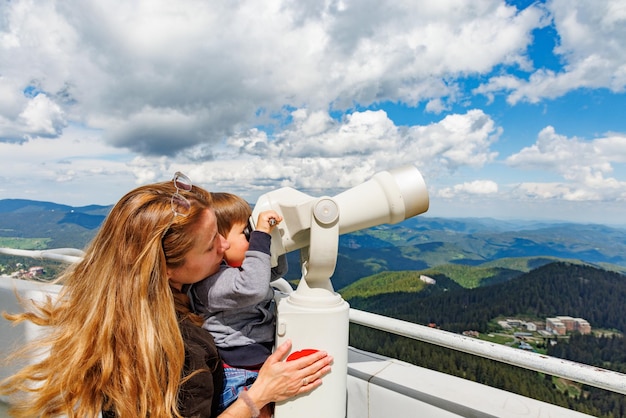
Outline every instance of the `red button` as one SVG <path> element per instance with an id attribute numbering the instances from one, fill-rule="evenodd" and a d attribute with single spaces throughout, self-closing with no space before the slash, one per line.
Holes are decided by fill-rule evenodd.
<path id="1" fill-rule="evenodd" d="M 302 350 L 291 353 L 287 358 L 287 361 L 295 360 L 312 354 L 320 350 L 312 349 L 304 349 Z"/>

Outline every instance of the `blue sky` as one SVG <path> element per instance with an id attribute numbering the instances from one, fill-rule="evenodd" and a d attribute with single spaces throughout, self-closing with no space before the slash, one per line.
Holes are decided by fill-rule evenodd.
<path id="1" fill-rule="evenodd" d="M 40 3 L 21 0 L 0 3 L 0 198 L 26 198 L 74 205 L 111 204 L 136 185 L 169 179 L 179 169 L 207 189 L 239 193 L 253 203 L 262 194 L 280 187 L 292 187 L 312 196 L 334 195 L 369 179 L 374 173 L 410 163 L 420 170 L 428 187 L 431 204 L 427 216 L 571 221 L 625 226 L 626 170 L 626 4 L 618 0 L 555 0 L 549 1 L 453 0 L 402 2 L 328 0 L 324 2 L 282 0 L 226 2 L 110 0 L 71 0 Z"/>

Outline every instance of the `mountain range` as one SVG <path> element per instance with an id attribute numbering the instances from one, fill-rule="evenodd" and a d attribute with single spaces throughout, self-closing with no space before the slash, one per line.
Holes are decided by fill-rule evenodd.
<path id="1" fill-rule="evenodd" d="M 332 280 L 334 288 L 340 290 L 363 278 L 385 272 L 404 271 L 416 271 L 428 275 L 444 274 L 463 287 L 470 288 L 506 281 L 523 273 L 554 261 L 581 262 L 612 271 L 626 272 L 626 229 L 597 224 L 587 224 L 499 220 L 487 218 L 454 219 L 423 216 L 418 216 L 393 225 L 381 225 L 340 236 L 337 263 Z M 0 204 L 0 247 L 35 249 L 67 247 L 83 248 L 94 235 L 112 206 L 93 205 L 77 207 L 49 202 L 19 199 L 1 199 Z M 288 253 L 289 269 L 286 278 L 295 282 L 301 277 L 299 252 Z"/>

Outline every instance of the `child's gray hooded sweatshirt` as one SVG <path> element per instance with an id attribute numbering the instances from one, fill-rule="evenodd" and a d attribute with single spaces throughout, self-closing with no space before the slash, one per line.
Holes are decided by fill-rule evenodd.
<path id="1" fill-rule="evenodd" d="M 257 366 L 263 363 L 272 350 L 275 336 L 275 307 L 273 302 L 274 292 L 270 285 L 271 281 L 281 277 L 287 272 L 286 256 L 282 255 L 278 258 L 278 266 L 272 269 L 270 262 L 270 253 L 271 235 L 260 231 L 252 231 L 248 250 L 241 267 L 230 267 L 224 262 L 218 272 L 193 285 L 190 292 L 193 302 L 195 311 L 205 319 L 203 327 L 211 332 L 223 360 L 228 366 L 245 368 Z"/>

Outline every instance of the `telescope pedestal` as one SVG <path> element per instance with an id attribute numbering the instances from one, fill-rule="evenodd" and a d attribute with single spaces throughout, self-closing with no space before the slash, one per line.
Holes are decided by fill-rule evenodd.
<path id="1" fill-rule="evenodd" d="M 339 294 L 323 289 L 312 289 L 307 287 L 305 279 L 301 279 L 300 286 L 288 296 L 277 300 L 277 327 L 276 344 L 279 345 L 288 338 L 293 342 L 292 352 L 307 349 L 314 349 L 326 351 L 333 357 L 332 371 L 323 378 L 323 384 L 311 392 L 276 404 L 274 418 L 346 418 L 348 333 L 349 325 L 349 305 Z"/>

